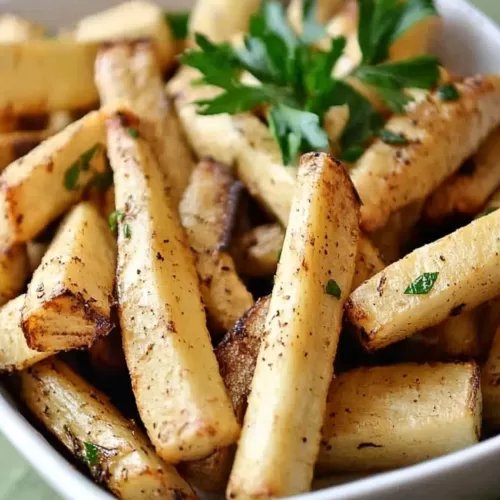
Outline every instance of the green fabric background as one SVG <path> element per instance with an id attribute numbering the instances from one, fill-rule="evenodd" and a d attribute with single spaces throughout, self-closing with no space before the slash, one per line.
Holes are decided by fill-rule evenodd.
<path id="1" fill-rule="evenodd" d="M 11 446 L 4 438 L 0 436 L 0 500 L 59 500 L 59 498 L 43 481 L 26 462 Z M 500 24 L 500 0 L 470 0 L 483 10 Z"/>

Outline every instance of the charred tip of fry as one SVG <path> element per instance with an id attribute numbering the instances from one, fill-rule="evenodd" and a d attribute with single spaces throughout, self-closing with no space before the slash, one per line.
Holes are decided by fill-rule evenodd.
<path id="1" fill-rule="evenodd" d="M 267 316 L 271 296 L 270 295 L 259 298 L 254 304 L 236 323 L 232 329 L 227 332 L 217 346 L 218 350 L 229 344 L 236 339 L 240 339 L 246 337 L 248 334 L 247 324 L 249 319 L 254 315 L 258 315 L 263 311 L 264 316 Z"/>
<path id="2" fill-rule="evenodd" d="M 72 290 L 65 289 L 58 295 L 43 303 L 41 310 L 33 314 L 29 314 L 27 318 L 22 318 L 21 325 L 28 347 L 39 352 L 43 352 L 47 350 L 45 344 L 41 343 L 39 333 L 41 324 L 40 319 L 45 317 L 44 311 L 52 311 L 56 313 L 62 313 L 64 309 L 68 311 L 67 298 L 72 302 L 69 308 L 69 314 L 75 314 L 78 312 L 82 312 L 80 319 L 94 325 L 94 329 L 93 334 L 89 336 L 87 343 L 81 347 L 90 347 L 96 339 L 107 335 L 115 326 L 109 317 L 96 310 L 92 306 L 94 299 L 85 299 L 79 292 L 75 294 Z M 58 332 L 58 335 L 65 335 L 65 332 Z"/>
<path id="3" fill-rule="evenodd" d="M 112 126 L 116 127 L 125 128 L 132 127 L 137 128 L 140 126 L 141 122 L 140 118 L 131 110 L 124 106 L 121 106 L 117 109 L 111 110 L 107 112 L 107 123 Z"/>
<path id="4" fill-rule="evenodd" d="M 244 192 L 244 185 L 239 181 L 234 181 L 229 190 L 227 204 L 226 203 L 227 210 L 224 216 L 224 226 L 221 240 L 217 246 L 217 250 L 227 252 L 229 249 L 237 222 L 237 216 L 242 199 L 242 196 Z"/>

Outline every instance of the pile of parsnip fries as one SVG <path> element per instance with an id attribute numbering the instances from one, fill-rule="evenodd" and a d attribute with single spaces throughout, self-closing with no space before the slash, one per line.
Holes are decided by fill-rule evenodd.
<path id="1" fill-rule="evenodd" d="M 88 468 L 91 476 L 122 500 L 195 498 L 195 490 L 225 493 L 229 499 L 282 497 L 310 491 L 314 475 L 380 471 L 409 465 L 472 445 L 480 440 L 482 423 L 494 431 L 500 424 L 500 211 L 500 76 L 478 76 L 455 82 L 461 98 L 442 103 L 433 92 L 422 92 L 407 114 L 387 116 L 386 128 L 409 137 L 410 143 L 394 145 L 377 138 L 354 165 L 344 165 L 322 151 L 305 154 L 297 167 L 285 166 L 271 133 L 257 114 L 201 116 L 194 101 L 218 92 L 207 86 L 190 86 L 197 72 L 174 63 L 181 44 L 174 39 L 160 7 L 145 1 L 133 1 L 84 19 L 55 39 L 47 39 L 42 28 L 15 16 L 0 15 L 0 371 L 9 372 L 8 386 L 45 428 Z M 188 30 L 229 41 L 246 29 L 259 0 L 197 0 Z M 128 374 L 138 411 L 136 422 L 123 415 L 103 393 L 88 383 L 88 372 L 95 386 L 107 387 L 113 377 Z M 332 33 L 356 40 L 351 8 L 326 0 L 318 2 L 318 14 Z M 391 57 L 425 52 L 437 21 L 420 25 L 391 51 Z M 422 229 L 441 227 L 457 216 L 467 223 L 422 247 Z M 77 350 L 89 351 L 83 365 L 60 353 Z M 255 297 L 255 282 L 272 284 L 271 296 Z M 300 30 L 300 1 L 291 2 L 289 16 Z M 338 122 L 331 130 L 333 144 L 339 132 Z"/>

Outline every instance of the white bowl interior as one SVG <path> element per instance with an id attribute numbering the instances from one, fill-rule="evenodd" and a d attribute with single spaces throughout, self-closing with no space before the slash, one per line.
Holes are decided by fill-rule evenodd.
<path id="1" fill-rule="evenodd" d="M 355 500 L 366 499 L 375 500 L 437 498 L 462 498 L 466 499 L 495 498 L 494 491 L 500 491 L 500 475 L 497 470 L 500 459 L 500 436 L 465 450 L 411 467 L 377 475 L 347 484 L 322 490 L 298 497 L 304 500 Z M 435 0 L 444 20 L 444 27 L 435 46 L 435 51 L 450 69 L 461 74 L 500 72 L 500 31 L 497 26 L 463 0 Z M 53 487 L 67 500 L 110 500 L 112 497 L 74 469 L 27 421 L 19 412 L 6 391 L 0 387 L 0 430 Z M 0 10 L 14 12 L 54 28 L 64 26 L 69 26 L 81 17 L 119 3 L 123 0 L 0 0 Z M 171 10 L 188 9 L 193 2 L 189 0 L 155 0 Z M 332 480 L 319 483 L 324 487 L 339 481 Z"/>

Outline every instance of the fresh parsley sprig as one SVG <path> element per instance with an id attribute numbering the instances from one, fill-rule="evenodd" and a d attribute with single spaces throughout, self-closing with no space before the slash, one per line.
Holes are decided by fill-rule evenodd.
<path id="1" fill-rule="evenodd" d="M 264 0 L 260 10 L 252 19 L 242 47 L 234 47 L 228 43 L 214 43 L 199 33 L 195 37 L 199 50 L 190 50 L 181 55 L 180 62 L 199 70 L 201 77 L 195 84 L 207 84 L 220 88 L 222 92 L 213 98 L 198 101 L 199 113 L 209 115 L 225 113 L 234 114 L 250 111 L 259 106 L 266 105 L 268 125 L 279 145 L 285 165 L 295 163 L 299 152 L 329 150 L 329 142 L 323 123 L 325 115 L 332 106 L 348 104 L 349 119 L 340 141 L 343 157 L 353 161 L 362 153 L 368 142 L 382 126 L 383 119 L 366 98 L 351 86 L 348 80 L 339 80 L 332 77 L 333 71 L 346 46 L 345 37 L 334 37 L 327 52 L 316 49 L 316 42 L 326 37 L 325 27 L 316 22 L 316 0 L 303 0 L 303 28 L 301 34 L 296 34 L 288 22 L 283 4 L 273 0 Z M 405 93 L 405 88 L 414 87 L 428 89 L 437 84 L 439 77 L 438 60 L 431 56 L 422 56 L 398 62 L 386 62 L 391 44 L 403 35 L 416 23 L 437 13 L 432 0 L 359 0 L 358 40 L 362 54 L 362 62 L 350 75 L 373 89 L 381 100 L 393 111 L 401 113 L 412 98 Z M 242 83 L 240 77 L 245 70 L 261 82 L 258 86 Z"/>

